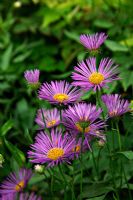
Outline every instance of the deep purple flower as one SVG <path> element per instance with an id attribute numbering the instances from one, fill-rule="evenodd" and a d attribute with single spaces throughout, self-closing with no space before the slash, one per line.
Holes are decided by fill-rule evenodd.
<path id="1" fill-rule="evenodd" d="M 80 37 L 80 41 L 84 47 L 85 47 L 91 51 L 96 51 L 100 47 L 103 42 L 104 44 L 104 42 L 108 36 L 104 33 L 94 33 L 96 34 L 88 35 L 82 34 Z"/>
<path id="2" fill-rule="evenodd" d="M 10 194 L 15 195 L 15 193 L 21 192 L 26 186 L 28 182 L 32 175 L 32 171 L 29 169 L 27 169 L 23 168 L 18 171 L 20 172 L 14 172 L 10 174 L 7 178 L 1 185 L 0 189 L 0 193 L 3 195 L 8 195 Z"/>
<path id="3" fill-rule="evenodd" d="M 112 65 L 114 64 L 112 60 L 108 58 L 105 58 L 101 60 L 99 66 L 97 70 L 96 62 L 96 58 L 95 57 L 91 57 L 93 58 L 86 59 L 86 62 L 83 61 L 78 64 L 78 66 L 75 66 L 74 70 L 76 71 L 72 73 L 72 79 L 74 80 L 73 85 L 75 86 L 79 86 L 86 90 L 93 88 L 94 90 L 99 89 L 99 90 L 103 87 L 105 87 L 107 83 L 111 82 L 118 79 L 118 74 L 117 65 Z"/>
<path id="4" fill-rule="evenodd" d="M 100 129 L 104 128 L 105 124 L 103 121 L 99 120 L 102 110 L 100 108 L 98 109 L 97 110 L 95 105 L 94 105 L 83 103 L 78 103 L 73 106 L 69 106 L 67 110 L 64 111 L 63 116 L 63 122 L 66 127 L 69 131 L 75 135 L 83 133 L 87 142 L 89 137 L 90 140 L 90 137 L 99 137 L 103 138 L 104 137 L 100 134 L 97 134 L 97 133 Z M 89 144 L 88 145 L 89 147 Z"/>
<path id="5" fill-rule="evenodd" d="M 37 135 L 35 139 L 35 144 L 31 145 L 31 147 L 32 151 L 29 151 L 28 154 L 31 159 L 30 161 L 34 163 L 42 163 L 40 164 L 47 163 L 48 165 L 48 167 L 60 164 L 60 163 L 65 162 L 69 163 L 69 160 L 70 156 L 72 153 L 71 148 L 72 150 L 74 143 L 75 145 L 75 139 L 66 133 L 65 133 L 63 137 L 62 130 L 60 129 L 52 129 L 51 132 L 50 136 L 46 133 L 42 132 Z"/>
<path id="6" fill-rule="evenodd" d="M 115 94 L 111 94 L 109 95 L 104 95 L 102 96 L 102 100 L 105 104 L 107 106 L 108 112 L 109 117 L 116 117 L 121 115 L 125 113 L 130 111 L 129 104 L 128 100 L 121 99 L 121 95 Z"/>
<path id="7" fill-rule="evenodd" d="M 44 83 L 41 87 L 39 93 L 39 98 L 50 101 L 51 103 L 56 104 L 66 104 L 64 105 L 71 103 L 75 102 L 75 101 L 79 100 L 79 99 L 81 95 L 81 91 L 76 88 L 75 88 L 67 82 L 65 81 L 54 81 L 56 82 L 51 81 L 51 83 Z"/>
<path id="8" fill-rule="evenodd" d="M 38 125 L 42 128 L 44 128 L 46 124 L 47 129 L 48 128 L 51 128 L 60 124 L 60 114 L 58 110 L 56 109 L 58 108 L 55 108 L 50 110 L 40 109 L 38 110 L 37 115 L 35 120 Z"/>
<path id="9" fill-rule="evenodd" d="M 33 70 L 28 70 L 24 72 L 24 76 L 28 83 L 31 88 L 32 86 L 33 90 L 35 87 L 35 89 L 39 87 L 40 85 L 39 79 L 40 73 L 41 72 L 37 69 Z"/>

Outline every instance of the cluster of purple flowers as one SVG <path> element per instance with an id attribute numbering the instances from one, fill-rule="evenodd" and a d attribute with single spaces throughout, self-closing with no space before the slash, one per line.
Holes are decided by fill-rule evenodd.
<path id="1" fill-rule="evenodd" d="M 78 65 L 74 67 L 74 71 L 72 74 L 73 83 L 71 84 L 65 81 L 51 81 L 50 83 L 44 82 L 41 86 L 39 80 L 40 70 L 34 70 L 26 71 L 24 75 L 29 85 L 32 89 L 36 89 L 40 87 L 38 91 L 38 99 L 48 101 L 56 107 L 48 110 L 41 108 L 37 111 L 35 122 L 39 125 L 37 136 L 35 138 L 35 143 L 31 145 L 31 150 L 29 150 L 28 155 L 30 162 L 40 164 L 47 164 L 47 167 L 50 167 L 61 164 L 62 162 L 69 163 L 76 158 L 78 158 L 81 153 L 91 150 L 91 142 L 94 138 L 103 144 L 106 139 L 104 132 L 104 129 L 106 125 L 106 120 L 101 119 L 102 108 L 97 108 L 97 106 L 90 103 L 83 102 L 81 98 L 85 91 L 92 89 L 95 91 L 101 90 L 101 88 L 106 87 L 108 83 L 119 79 L 118 66 L 113 63 L 112 59 L 106 58 L 101 59 L 98 66 L 96 57 L 92 57 L 80 62 Z M 28 200 L 33 199 L 41 200 L 40 196 L 37 198 L 33 193 L 30 195 L 21 193 L 26 185 L 31 176 L 31 171 L 23 169 L 19 171 L 18 177 L 16 174 L 12 173 L 2 185 L 0 191 L 3 197 L 8 199 L 8 194 L 11 193 L 14 195 L 19 192 L 21 200 L 26 199 Z M 129 104 L 127 100 L 121 100 L 118 94 L 112 95 L 102 95 L 102 102 L 106 105 L 108 112 L 108 118 L 117 117 L 129 111 Z M 92 54 L 99 52 L 99 49 L 102 43 L 106 40 L 107 36 L 105 33 L 97 33 L 93 35 L 80 35 L 80 41 Z"/>

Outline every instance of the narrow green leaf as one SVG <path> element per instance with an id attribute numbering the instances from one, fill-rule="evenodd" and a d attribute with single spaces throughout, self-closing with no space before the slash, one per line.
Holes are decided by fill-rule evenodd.
<path id="1" fill-rule="evenodd" d="M 10 118 L 1 128 L 0 133 L 1 136 L 5 136 L 8 132 L 13 126 L 13 122 Z"/>
<path id="2" fill-rule="evenodd" d="M 106 40 L 105 43 L 106 47 L 108 47 L 111 51 L 118 52 L 116 51 L 121 52 L 127 52 L 129 50 L 128 47 L 124 46 L 117 42 L 109 40 Z"/>
<path id="3" fill-rule="evenodd" d="M 9 67 L 12 54 L 13 46 L 11 43 L 5 51 L 2 57 L 1 68 L 4 72 L 8 67 Z"/>
<path id="4" fill-rule="evenodd" d="M 125 157 L 130 160 L 133 160 L 133 151 L 127 151 L 123 152 L 119 152 L 116 154 L 121 154 Z"/>

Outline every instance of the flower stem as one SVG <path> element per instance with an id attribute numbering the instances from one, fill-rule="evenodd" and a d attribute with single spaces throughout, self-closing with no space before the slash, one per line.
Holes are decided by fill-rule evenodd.
<path id="1" fill-rule="evenodd" d="M 82 200 L 83 184 L 83 161 L 82 154 L 83 146 L 84 136 L 84 132 L 83 130 L 82 136 L 81 149 L 81 175 L 80 188 L 80 200 Z"/>
<path id="2" fill-rule="evenodd" d="M 115 121 L 116 129 L 117 129 L 118 137 L 119 148 L 120 152 L 122 148 L 121 141 L 121 137 L 119 129 L 118 123 L 119 122 Z"/>

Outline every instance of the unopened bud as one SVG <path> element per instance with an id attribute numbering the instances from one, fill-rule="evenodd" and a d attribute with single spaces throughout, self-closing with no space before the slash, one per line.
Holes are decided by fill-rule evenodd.
<path id="1" fill-rule="evenodd" d="M 22 5 L 23 4 L 19 1 L 15 1 L 17 2 L 14 2 L 14 7 L 16 8 L 20 8 Z"/>
<path id="2" fill-rule="evenodd" d="M 44 169 L 44 166 L 38 164 L 34 166 L 35 171 L 39 173 L 42 173 Z"/>
<path id="3" fill-rule="evenodd" d="M 0 155 L 0 166 L 1 168 L 4 161 L 4 159 L 1 153 Z"/>

